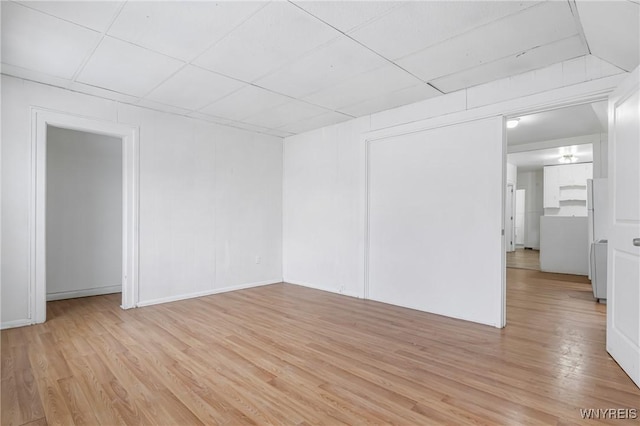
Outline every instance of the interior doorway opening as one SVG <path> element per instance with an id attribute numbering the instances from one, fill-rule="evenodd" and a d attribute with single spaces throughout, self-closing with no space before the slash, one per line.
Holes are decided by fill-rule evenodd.
<path id="1" fill-rule="evenodd" d="M 138 298 L 139 194 L 139 129 L 135 126 L 75 116 L 33 107 L 31 141 L 32 146 L 31 189 L 31 199 L 29 223 L 30 237 L 30 256 L 29 319 L 32 324 L 45 322 L 48 292 L 50 298 L 87 296 L 96 291 L 96 284 L 84 285 L 91 274 L 70 255 L 73 250 L 66 253 L 68 259 L 48 272 L 47 252 L 60 250 L 57 245 L 48 245 L 48 239 L 78 243 L 87 241 L 82 232 L 99 233 L 114 233 L 110 256 L 119 258 L 108 263 L 114 265 L 108 274 L 97 274 L 110 277 L 105 281 L 100 281 L 101 292 L 121 290 L 121 309 L 136 307 Z M 66 136 L 62 138 L 68 144 L 69 135 L 78 135 L 69 131 L 88 133 L 119 148 L 114 151 L 112 161 L 120 164 L 120 182 L 111 186 L 112 198 L 89 207 L 95 212 L 109 204 L 119 204 L 120 222 L 116 210 L 110 209 L 105 215 L 117 226 L 105 229 L 94 224 L 83 231 L 64 228 L 74 220 L 85 221 L 88 215 L 79 214 L 77 194 L 81 181 L 88 177 L 62 178 L 64 170 L 48 170 L 48 158 L 50 129 L 54 132 L 61 132 Z M 48 286 L 48 278 L 55 280 L 66 273 L 65 268 L 73 269 L 69 276 L 81 283 L 83 288 L 57 290 Z M 60 211 L 49 217 L 47 210 L 47 197 L 49 189 L 56 191 L 61 189 L 66 192 L 64 196 L 55 198 L 60 205 L 56 206 Z M 49 171 L 55 179 L 67 180 L 71 185 L 59 185 L 58 189 L 48 188 Z M 57 168 L 77 168 L 83 160 L 75 158 L 70 163 L 58 162 Z M 47 229 L 58 214 L 58 227 L 49 235 Z M 95 266 L 99 261 L 100 253 L 92 253 L 93 258 L 84 261 Z M 89 172 L 85 163 L 76 173 L 85 175 Z M 84 187 L 85 197 L 91 199 L 91 187 Z M 76 244 L 75 251 L 84 249 Z M 52 145 L 52 153 L 56 153 L 56 148 Z M 112 249 L 119 244 L 120 250 Z M 115 188 L 119 184 L 120 192 Z"/>
<path id="2" fill-rule="evenodd" d="M 516 219 L 519 215 L 522 219 L 520 243 L 515 245 L 515 251 L 507 254 L 507 266 L 548 272 L 590 276 L 590 234 L 588 230 L 589 216 L 588 202 L 592 194 L 588 194 L 588 181 L 606 177 L 607 145 L 607 116 L 606 101 L 571 106 L 517 117 L 515 126 L 507 129 L 507 167 L 517 169 L 516 188 L 524 191 L 524 196 L 520 203 L 514 203 Z M 519 212 L 518 207 L 524 210 Z"/>
<path id="3" fill-rule="evenodd" d="M 48 301 L 116 293 L 122 293 L 123 207 L 123 189 L 122 138 L 47 125 L 46 182 L 47 193 L 46 202 L 46 296 Z"/>

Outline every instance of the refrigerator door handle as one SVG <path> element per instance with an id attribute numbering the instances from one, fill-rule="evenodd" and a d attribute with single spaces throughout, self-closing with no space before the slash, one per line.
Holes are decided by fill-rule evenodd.
<path id="1" fill-rule="evenodd" d="M 636 246 L 640 247 L 640 238 L 634 238 L 633 241 L 633 245 Z"/>

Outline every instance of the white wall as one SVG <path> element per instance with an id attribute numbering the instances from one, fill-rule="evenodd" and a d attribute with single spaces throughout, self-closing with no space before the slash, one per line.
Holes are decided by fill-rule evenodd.
<path id="1" fill-rule="evenodd" d="M 543 200 L 543 171 L 541 169 L 536 171 L 518 172 L 518 180 L 517 189 L 525 189 L 525 216 L 524 221 L 525 225 L 524 236 L 524 248 L 540 249 L 540 217 L 544 215 Z"/>
<path id="2" fill-rule="evenodd" d="M 364 139 L 369 135 L 416 131 L 422 128 L 437 127 L 471 119 L 480 118 L 553 103 L 553 99 L 576 99 L 582 91 L 608 90 L 617 84 L 620 72 L 590 55 L 531 72 L 364 117 L 284 139 L 284 197 L 283 274 L 286 281 L 362 297 L 365 293 L 364 267 L 366 224 L 365 216 L 366 172 Z M 542 177 L 540 172 L 540 192 L 530 191 L 532 197 L 539 197 L 540 215 L 542 211 Z M 535 236 L 535 247 L 539 246 L 538 230 Z M 473 191 L 473 185 L 467 185 L 466 191 Z"/>
<path id="3" fill-rule="evenodd" d="M 593 178 L 608 178 L 608 133 L 600 133 L 598 140 L 593 141 Z"/>
<path id="4" fill-rule="evenodd" d="M 122 274 L 122 142 L 119 138 L 64 129 L 49 127 L 47 131 L 47 175 L 46 236 L 47 254 L 46 264 L 47 299 L 55 299 L 117 292 L 121 290 Z"/>
<path id="5" fill-rule="evenodd" d="M 507 184 L 513 184 L 515 187 L 517 184 L 517 168 L 518 167 L 513 164 L 509 163 L 507 163 L 506 168 L 506 180 Z"/>
<path id="6" fill-rule="evenodd" d="M 2 76 L 2 301 L 2 326 L 28 323 L 29 253 L 29 212 L 31 152 L 30 137 L 30 107 L 35 106 L 107 121 L 138 125 L 140 130 L 140 305 L 206 294 L 242 286 L 282 281 L 282 139 L 223 126 L 172 114 L 166 114 L 6 76 Z M 260 264 L 254 261 L 260 256 Z"/>
<path id="7" fill-rule="evenodd" d="M 369 129 L 369 121 L 366 117 L 285 139 L 284 154 L 284 231 L 283 236 L 285 243 L 283 271 L 285 281 L 354 296 L 363 296 L 364 265 L 364 231 L 362 222 L 365 212 L 364 176 L 365 166 L 364 146 L 360 138 L 361 134 Z"/>
<path id="8" fill-rule="evenodd" d="M 369 295 L 371 299 L 495 326 L 501 324 L 500 297 L 502 289 L 502 242 L 503 154 L 502 149 L 503 125 L 501 116 L 373 141 L 369 145 Z M 469 186 L 469 176 L 473 176 L 473 183 Z"/>

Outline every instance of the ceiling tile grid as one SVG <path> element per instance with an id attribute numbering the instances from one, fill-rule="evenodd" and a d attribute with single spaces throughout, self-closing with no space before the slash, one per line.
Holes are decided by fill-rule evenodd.
<path id="1" fill-rule="evenodd" d="M 537 2 L 501 1 L 417 1 L 407 3 L 402 7 L 398 8 L 378 19 L 350 33 L 356 39 L 386 57 L 394 60 L 441 42 L 482 25 L 533 6 Z"/>
<path id="2" fill-rule="evenodd" d="M 372 70 L 388 63 L 385 59 L 365 48 L 356 42 L 346 37 L 341 37 L 296 61 L 263 78 L 259 79 L 255 83 L 265 88 L 297 98 L 301 98 L 315 91 L 329 87 L 356 75 Z"/>
<path id="3" fill-rule="evenodd" d="M 240 89 L 220 99 L 201 109 L 200 112 L 233 120 L 241 120 L 264 110 L 275 107 L 290 101 L 291 98 L 259 87 L 248 84 Z"/>
<path id="4" fill-rule="evenodd" d="M 121 39 L 184 61 L 192 60 L 215 42 L 222 38 L 264 6 L 265 3 L 251 1 L 241 2 L 187 1 L 128 1 L 107 33 L 111 36 Z"/>
<path id="5" fill-rule="evenodd" d="M 71 79 L 88 54 L 93 50 L 100 39 L 100 33 L 70 22 L 59 19 L 13 2 L 2 2 L 2 18 L 1 22 L 2 40 L 1 44 L 2 62 L 31 70 L 44 72 L 53 76 Z"/>
<path id="6" fill-rule="evenodd" d="M 490 23 L 398 60 L 398 64 L 426 81 L 431 81 L 437 78 L 474 68 L 513 55 L 522 55 L 528 51 L 578 34 L 570 8 L 566 2 L 548 2 L 531 7 L 520 13 Z M 586 47 L 580 51 L 583 55 L 587 53 Z M 536 25 L 526 25 L 531 22 L 536 22 Z M 511 37 L 504 36 L 512 33 Z"/>
<path id="7" fill-rule="evenodd" d="M 190 110 L 197 110 L 206 106 L 226 95 L 242 87 L 245 83 L 215 73 L 192 65 L 187 65 L 161 84 L 152 90 L 145 98 L 158 102 L 176 106 Z"/>
<path id="8" fill-rule="evenodd" d="M 269 4 L 213 46 L 194 61 L 196 65 L 250 82 L 288 63 L 309 51 L 339 36 L 338 32 L 319 21 L 288 2 L 277 1 Z"/>
<path id="9" fill-rule="evenodd" d="M 140 106 L 171 112 L 272 134 L 287 135 L 431 98 L 576 58 L 601 65 L 584 67 L 589 79 L 635 68 L 640 60 L 640 3 L 626 0 L 594 1 L 579 0 L 573 9 L 567 1 L 279 1 L 196 1 L 166 2 L 108 1 L 84 2 L 52 1 L 2 1 L 2 73 Z M 582 62 L 576 62 L 570 78 L 583 78 Z"/>
<path id="10" fill-rule="evenodd" d="M 326 107 L 331 109 L 338 110 L 343 107 L 369 100 L 394 91 L 425 83 L 410 74 L 405 72 L 393 64 L 388 63 L 380 67 L 370 71 L 360 74 L 336 84 L 327 87 L 304 97 L 309 102 Z"/>
<path id="11" fill-rule="evenodd" d="M 139 97 L 143 96 L 182 67 L 184 63 L 178 60 L 150 50 L 110 37 L 105 37 L 92 55 L 76 79 L 80 82 Z"/>
<path id="12" fill-rule="evenodd" d="M 290 100 L 290 101 L 276 107 L 266 109 L 243 120 L 244 122 L 255 125 L 272 128 L 277 128 L 329 112 L 327 109 L 297 100 Z"/>
<path id="13" fill-rule="evenodd" d="M 99 32 L 105 32 L 125 2 L 120 1 L 48 1 L 35 1 L 21 2 L 20 4 L 26 7 L 32 8 L 55 17 L 80 25 Z"/>

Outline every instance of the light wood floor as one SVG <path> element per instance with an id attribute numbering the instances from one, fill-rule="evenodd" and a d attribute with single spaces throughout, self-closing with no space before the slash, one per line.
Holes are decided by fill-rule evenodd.
<path id="1" fill-rule="evenodd" d="M 540 271 L 539 251 L 529 249 L 517 248 L 515 251 L 506 253 L 506 260 L 507 268 L 529 269 L 532 270 Z"/>
<path id="2" fill-rule="evenodd" d="M 605 305 L 594 303 L 590 287 L 584 278 L 514 269 L 508 271 L 508 326 L 502 330 L 369 301 L 365 301 L 285 284 L 279 284 L 122 312 L 118 307 L 119 295 L 50 302 L 46 324 L 2 331 L 2 425 L 25 424 L 152 424 L 175 425 L 206 424 L 402 424 L 406 425 L 447 424 L 580 424 L 579 408 L 640 408 L 640 392 L 605 351 Z M 609 423 L 624 424 L 620 419 Z"/>

